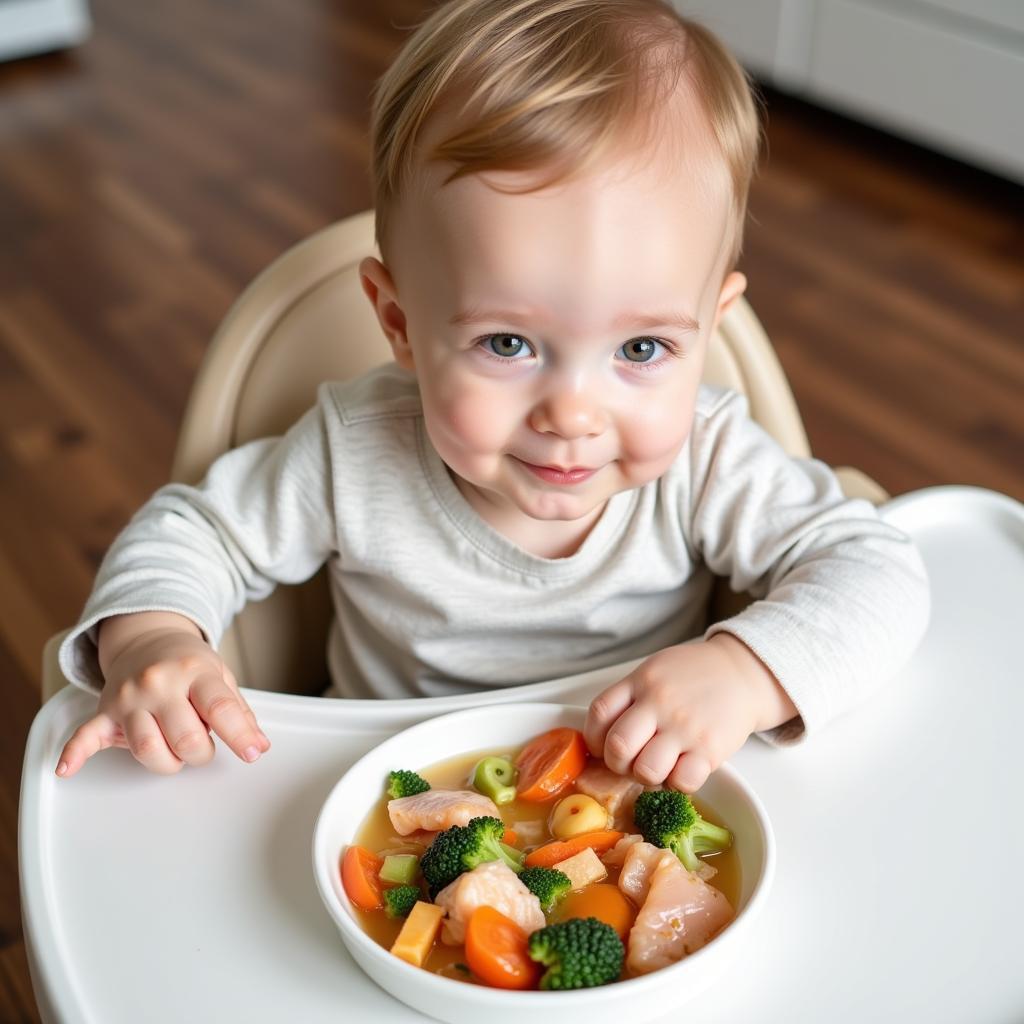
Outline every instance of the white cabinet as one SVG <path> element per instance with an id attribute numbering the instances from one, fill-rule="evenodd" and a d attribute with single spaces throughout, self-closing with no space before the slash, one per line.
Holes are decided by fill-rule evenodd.
<path id="1" fill-rule="evenodd" d="M 768 83 L 1024 183 L 1024 0 L 675 0 L 679 9 L 710 26 L 754 73 Z"/>
<path id="2" fill-rule="evenodd" d="M 87 0 L 0 0 L 0 60 L 69 47 L 83 42 L 89 33 L 91 25 Z"/>

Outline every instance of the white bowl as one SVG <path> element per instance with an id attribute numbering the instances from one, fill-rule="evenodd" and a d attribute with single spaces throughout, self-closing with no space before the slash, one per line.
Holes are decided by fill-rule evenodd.
<path id="1" fill-rule="evenodd" d="M 582 1019 L 592 1022 L 640 1022 L 668 1013 L 715 981 L 735 953 L 752 919 L 763 904 L 773 877 L 775 846 L 771 825 L 757 796 L 736 770 L 725 764 L 710 777 L 699 795 L 732 830 L 741 868 L 741 891 L 736 919 L 707 946 L 670 967 L 602 987 L 570 991 L 508 991 L 460 982 L 410 965 L 376 943 L 358 924 L 341 884 L 339 867 L 341 854 L 381 796 L 388 772 L 398 767 L 418 770 L 463 753 L 521 745 L 540 733 L 559 726 L 582 728 L 586 709 L 558 704 L 526 703 L 472 708 L 423 722 L 391 737 L 356 762 L 332 789 L 318 817 L 313 836 L 313 866 L 319 892 L 351 955 L 369 976 L 388 993 L 417 1010 L 451 1024 L 519 1024 L 528 1019 L 531 1024 Z"/>

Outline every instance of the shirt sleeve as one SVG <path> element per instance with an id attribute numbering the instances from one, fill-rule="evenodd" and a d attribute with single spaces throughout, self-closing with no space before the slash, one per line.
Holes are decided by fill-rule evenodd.
<path id="1" fill-rule="evenodd" d="M 124 528 L 106 554 L 79 621 L 60 646 L 59 659 L 63 674 L 75 684 L 98 693 L 103 684 L 97 653 L 97 625 L 111 615 L 148 611 L 173 611 L 193 620 L 215 650 L 232 617 L 248 602 L 266 598 L 278 583 L 298 583 L 312 576 L 330 556 L 336 544 L 328 438 L 321 404 L 313 408 L 282 437 L 255 440 L 218 457 L 199 486 L 170 484 L 157 491 Z"/>
<path id="2" fill-rule="evenodd" d="M 928 581 L 921 556 L 908 536 L 882 520 L 869 501 L 845 499 L 835 474 L 820 460 L 792 458 L 749 417 L 745 397 L 727 392 L 702 416 L 698 414 L 691 437 L 692 520 L 689 526 L 691 540 L 712 572 L 727 577 L 734 592 L 750 592 L 757 600 L 737 615 L 709 627 L 704 638 L 726 631 L 744 642 L 770 669 L 798 708 L 799 717 L 762 735 L 771 743 L 795 743 L 862 701 L 894 675 L 911 656 L 926 630 L 930 608 Z"/>

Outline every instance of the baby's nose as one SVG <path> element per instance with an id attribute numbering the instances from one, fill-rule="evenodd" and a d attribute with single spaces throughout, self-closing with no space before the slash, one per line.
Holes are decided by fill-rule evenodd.
<path id="1" fill-rule="evenodd" d="M 540 433 L 552 433 L 568 439 L 598 434 L 604 429 L 605 415 L 598 401 L 585 390 L 564 388 L 552 391 L 534 406 L 530 416 L 530 426 Z"/>

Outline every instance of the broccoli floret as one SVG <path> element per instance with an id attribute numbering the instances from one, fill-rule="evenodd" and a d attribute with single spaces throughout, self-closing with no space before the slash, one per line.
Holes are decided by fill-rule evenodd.
<path id="1" fill-rule="evenodd" d="M 500 845 L 506 855 L 515 861 L 515 865 L 509 864 L 514 870 L 521 871 L 526 855 L 524 851 L 522 851 L 511 845 L 501 842 Z"/>
<path id="2" fill-rule="evenodd" d="M 636 826 L 647 842 L 673 851 L 688 870 L 695 871 L 700 867 L 699 854 L 718 852 L 728 847 L 733 840 L 729 830 L 705 821 L 696 810 L 689 796 L 674 790 L 656 790 L 641 793 L 635 802 L 634 815 Z"/>
<path id="3" fill-rule="evenodd" d="M 519 875 L 520 881 L 533 893 L 537 896 L 543 909 L 546 913 L 551 911 L 555 904 L 571 890 L 571 880 L 564 872 L 552 867 L 533 866 L 525 868 Z"/>
<path id="4" fill-rule="evenodd" d="M 419 887 L 410 885 L 401 885 L 396 887 L 385 889 L 383 893 L 384 907 L 387 916 L 391 918 L 404 917 L 409 914 L 416 902 L 420 900 L 422 894 Z"/>
<path id="5" fill-rule="evenodd" d="M 439 833 L 422 856 L 420 866 L 424 878 L 429 886 L 431 899 L 461 874 L 486 861 L 500 860 L 517 873 L 522 870 L 522 865 L 512 852 L 508 852 L 501 842 L 506 827 L 501 819 L 490 816 L 481 816 L 470 820 L 466 826 L 453 826 Z"/>
<path id="6" fill-rule="evenodd" d="M 613 927 L 593 917 L 571 919 L 544 927 L 530 934 L 528 944 L 530 958 L 548 967 L 540 981 L 540 989 L 573 989 L 600 986 L 617 980 L 621 971 L 625 953 L 623 943 Z"/>
<path id="7" fill-rule="evenodd" d="M 429 783 L 415 772 L 408 770 L 397 770 L 389 773 L 388 779 L 387 794 L 394 799 L 411 796 L 427 791 L 431 788 Z"/>

